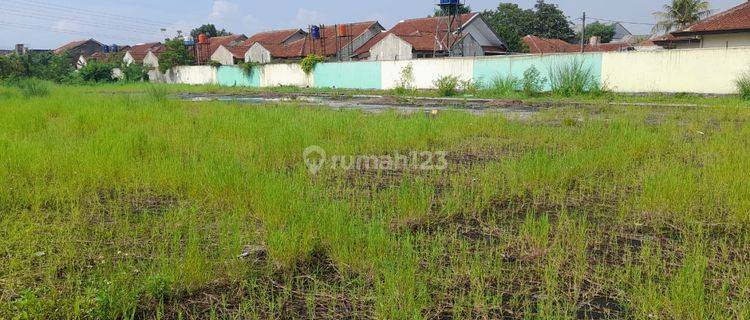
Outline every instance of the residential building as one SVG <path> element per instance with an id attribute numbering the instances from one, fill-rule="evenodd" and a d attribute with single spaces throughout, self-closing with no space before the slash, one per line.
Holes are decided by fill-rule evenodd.
<path id="1" fill-rule="evenodd" d="M 133 63 L 140 64 L 153 68 L 157 68 L 159 64 L 158 59 L 159 55 L 165 50 L 165 46 L 160 43 L 157 42 L 151 43 L 140 44 L 133 46 L 127 50 L 123 58 L 124 62 L 129 65 Z"/>
<path id="2" fill-rule="evenodd" d="M 233 47 L 240 46 L 248 39 L 245 35 L 239 34 L 241 35 L 235 35 L 223 36 L 208 38 L 206 43 L 203 44 L 199 43 L 196 46 L 196 64 L 203 64 L 209 61 L 209 60 L 213 60 L 212 57 L 217 50 L 222 46 L 229 48 Z"/>
<path id="3" fill-rule="evenodd" d="M 382 33 L 384 29 L 380 23 L 376 21 L 348 23 L 320 27 L 320 38 L 315 38 L 308 33 L 301 39 L 290 42 L 276 43 L 270 43 L 256 42 L 251 45 L 245 55 L 245 60 L 263 63 L 279 60 L 292 60 L 301 59 L 310 54 L 314 54 L 337 60 L 346 61 L 351 60 L 357 50 L 376 36 Z"/>
<path id="4" fill-rule="evenodd" d="M 559 39 L 550 39 L 542 38 L 535 36 L 529 35 L 523 38 L 523 41 L 529 49 L 530 54 L 570 53 L 582 52 L 582 48 L 580 44 L 572 44 Z M 599 43 L 597 37 L 592 37 L 588 44 L 582 47 L 584 52 L 602 52 L 625 51 L 630 51 L 634 50 L 632 45 L 625 43 Z"/>
<path id="5" fill-rule="evenodd" d="M 93 39 L 89 39 L 87 40 L 73 41 L 62 46 L 54 50 L 54 54 L 60 55 L 63 54 L 67 54 L 74 59 L 82 55 L 89 56 L 97 52 L 104 52 L 104 48 L 105 46 L 101 43 Z"/>
<path id="6" fill-rule="evenodd" d="M 662 48 L 667 49 L 695 49 L 701 47 L 701 41 L 700 37 L 696 36 L 686 36 L 678 37 L 673 34 L 669 34 L 660 36 L 650 39 L 650 42 Z"/>
<path id="7" fill-rule="evenodd" d="M 220 45 L 218 49 L 211 55 L 210 60 L 218 62 L 226 66 L 234 65 L 239 64 L 245 61 L 245 55 L 250 47 L 242 45 L 238 46 L 230 46 Z"/>
<path id="8" fill-rule="evenodd" d="M 506 54 L 506 47 L 503 41 L 489 26 L 479 13 L 474 13 L 459 15 L 449 29 L 450 21 L 448 17 L 434 17 L 405 20 L 400 22 L 389 30 L 376 36 L 356 51 L 355 55 L 358 59 L 377 60 L 405 60 L 417 58 L 429 58 L 437 56 L 459 55 L 464 56 L 477 56 Z M 455 30 L 461 30 L 461 32 L 448 32 Z"/>
<path id="9" fill-rule="evenodd" d="M 750 46 L 750 1 L 745 2 L 728 10 L 712 16 L 685 29 L 671 34 L 676 37 L 696 37 L 699 41 L 699 48 L 726 48 L 733 47 Z M 683 48 L 678 43 L 677 48 Z"/>

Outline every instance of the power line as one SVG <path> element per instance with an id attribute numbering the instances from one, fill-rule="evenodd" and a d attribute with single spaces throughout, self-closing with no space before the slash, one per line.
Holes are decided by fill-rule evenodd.
<path id="1" fill-rule="evenodd" d="M 609 22 L 625 24 L 638 25 L 654 26 L 657 24 L 653 23 L 639 22 L 626 21 L 609 19 L 592 17 L 587 17 L 587 19 Z"/>
<path id="2" fill-rule="evenodd" d="M 163 27 L 165 23 L 142 18 L 135 18 L 128 16 L 114 14 L 98 11 L 82 8 L 77 8 L 31 0 L 19 1 L 21 0 L 6 0 L 4 1 L 14 2 L 20 4 L 34 7 L 54 10 L 59 11 L 66 11 L 78 14 L 93 15 L 112 20 L 119 20 L 125 22 L 142 24 Z"/>
<path id="3" fill-rule="evenodd" d="M 96 21 L 88 21 L 74 17 L 52 15 L 44 13 L 40 13 L 30 12 L 13 8 L 4 8 L 1 13 L 10 13 L 16 16 L 20 16 L 35 19 L 45 19 L 49 18 L 56 19 L 61 19 L 78 23 L 79 24 L 102 29 L 108 29 L 114 31 L 123 31 L 121 30 L 143 33 L 152 33 L 156 34 L 157 30 L 151 30 L 144 28 L 125 25 L 117 25 L 105 23 L 101 23 Z"/>
<path id="4" fill-rule="evenodd" d="M 44 30 L 55 33 L 75 35 L 84 36 L 91 36 L 93 35 L 111 38 L 123 40 L 134 41 L 138 41 L 138 39 L 130 37 L 99 33 L 84 33 L 79 31 L 69 30 L 41 25 L 22 23 L 4 21 L 0 20 L 0 25 L 4 25 L 8 27 L 33 30 L 37 31 L 41 29 Z"/>

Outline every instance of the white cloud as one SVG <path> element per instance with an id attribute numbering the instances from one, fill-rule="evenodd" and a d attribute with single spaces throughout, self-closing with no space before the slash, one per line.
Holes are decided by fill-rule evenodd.
<path id="1" fill-rule="evenodd" d="M 212 10 L 209 15 L 209 19 L 216 21 L 220 21 L 238 12 L 240 8 L 240 6 L 232 2 L 224 0 L 214 0 Z"/>
<path id="2" fill-rule="evenodd" d="M 324 19 L 324 15 L 319 12 L 315 10 L 311 10 L 303 8 L 299 8 L 292 24 L 299 26 L 304 26 L 323 23 Z"/>
<path id="3" fill-rule="evenodd" d="M 57 31 L 63 32 L 78 31 L 82 31 L 83 29 L 81 25 L 77 23 L 67 20 L 57 20 L 52 26 L 52 30 Z"/>

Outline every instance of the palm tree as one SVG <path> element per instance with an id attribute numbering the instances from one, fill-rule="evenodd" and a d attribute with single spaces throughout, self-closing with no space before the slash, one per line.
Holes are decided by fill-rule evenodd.
<path id="1" fill-rule="evenodd" d="M 706 18 L 711 14 L 710 5 L 707 1 L 701 0 L 671 0 L 671 4 L 664 5 L 664 11 L 654 13 L 658 20 L 652 31 L 653 33 L 657 34 L 661 32 L 668 33 L 677 30 L 683 29 Z"/>

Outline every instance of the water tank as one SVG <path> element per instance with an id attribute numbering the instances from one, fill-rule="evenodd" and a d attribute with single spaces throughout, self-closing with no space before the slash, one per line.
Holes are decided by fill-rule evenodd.
<path id="1" fill-rule="evenodd" d="M 199 35 L 199 41 L 198 39 L 199 44 L 207 44 L 208 42 L 208 37 L 204 34 L 203 33 Z"/>
<path id="2" fill-rule="evenodd" d="M 319 26 L 315 25 L 314 24 L 311 28 L 311 35 L 313 39 L 320 39 L 321 37 L 321 30 Z"/>
<path id="3" fill-rule="evenodd" d="M 193 37 L 191 36 L 186 36 L 184 39 L 184 45 L 189 46 L 193 46 L 195 43 L 195 41 Z"/>
<path id="4" fill-rule="evenodd" d="M 460 0 L 440 0 L 440 5 L 456 5 L 460 4 Z"/>
<path id="5" fill-rule="evenodd" d="M 118 52 L 119 50 L 119 46 L 116 44 L 112 44 L 110 47 L 110 51 L 113 52 Z"/>
<path id="6" fill-rule="evenodd" d="M 102 49 L 104 53 L 109 53 L 110 51 L 110 47 L 106 45 L 104 45 L 103 44 Z"/>
<path id="7" fill-rule="evenodd" d="M 339 25 L 338 24 L 337 33 L 338 37 L 344 37 L 348 35 L 347 32 L 347 25 L 343 24 Z"/>

